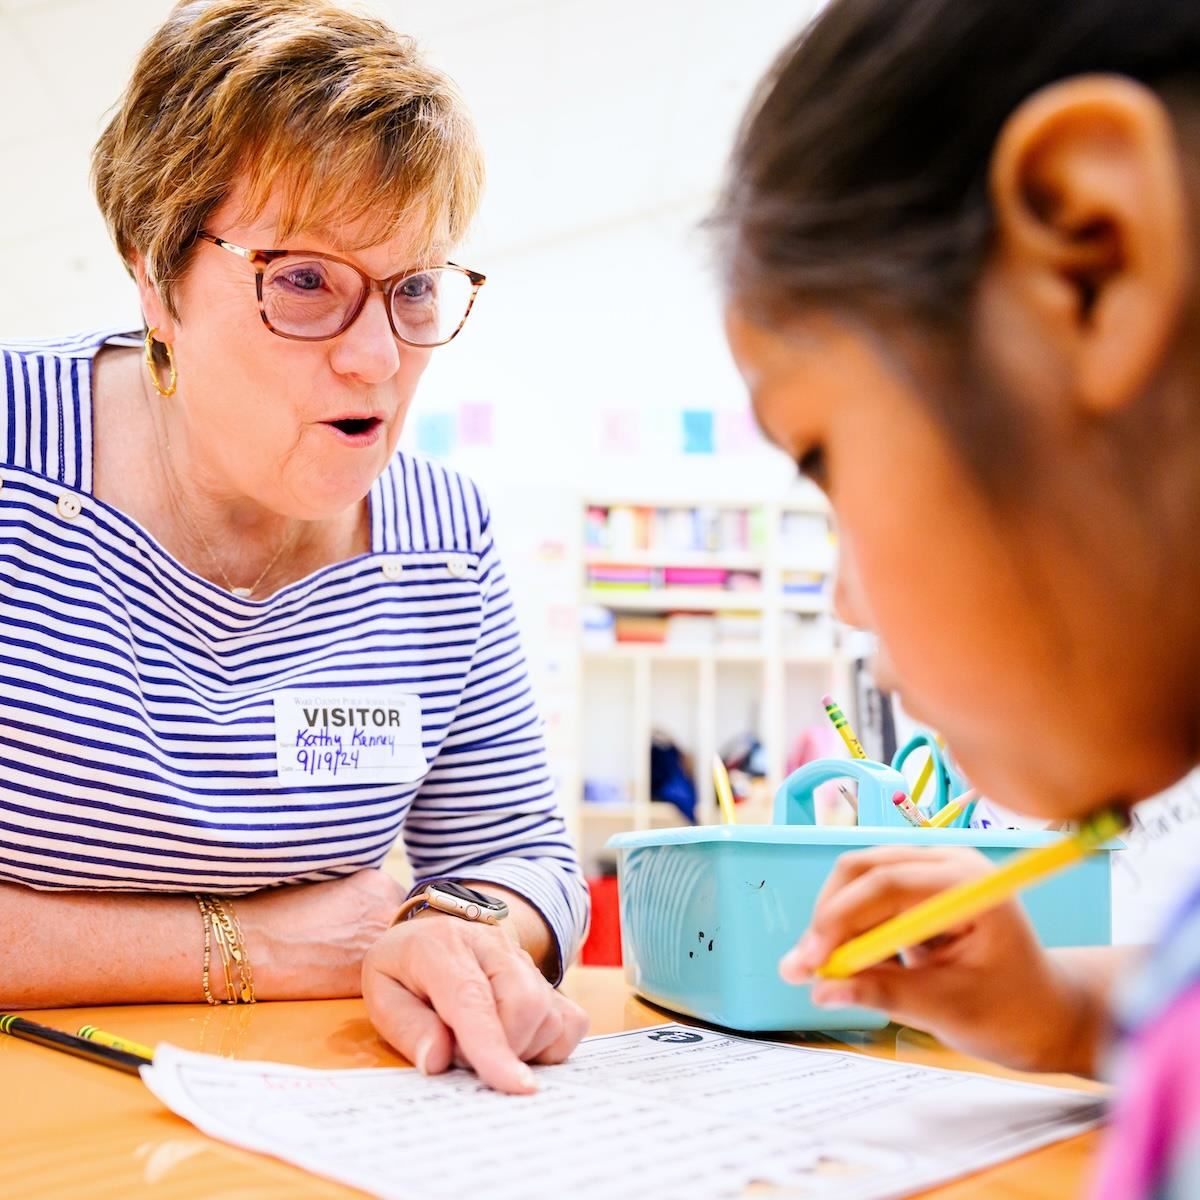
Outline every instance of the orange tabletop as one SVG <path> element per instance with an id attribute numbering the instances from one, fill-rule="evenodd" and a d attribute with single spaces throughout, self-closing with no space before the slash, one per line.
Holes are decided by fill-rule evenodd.
<path id="1" fill-rule="evenodd" d="M 134 1195 L 162 1200 L 218 1196 L 228 1200 L 312 1200 L 361 1196 L 357 1191 L 313 1177 L 282 1163 L 214 1141 L 164 1109 L 135 1077 L 0 1034 L 0 1196 L 32 1200 L 97 1200 Z M 359 1000 L 264 1003 L 234 1007 L 174 1005 L 72 1009 L 23 1014 L 72 1033 L 85 1023 L 151 1045 L 163 1040 L 196 1051 L 315 1067 L 361 1067 L 406 1065 L 376 1037 Z M 1092 1132 L 1049 1147 L 923 1195 L 948 1200 L 1063 1200 L 1080 1195 L 1098 1135 Z M 575 968 L 564 988 L 590 1011 L 593 1033 L 609 1033 L 679 1019 L 633 998 L 616 968 Z M 845 1049 L 936 1065 L 1004 1073 L 940 1048 L 923 1035 L 894 1028 L 856 1039 Z M 1041 1079 L 1086 1088 L 1079 1079 Z M 824 1045 L 843 1045 L 819 1036 L 808 1040 Z"/>

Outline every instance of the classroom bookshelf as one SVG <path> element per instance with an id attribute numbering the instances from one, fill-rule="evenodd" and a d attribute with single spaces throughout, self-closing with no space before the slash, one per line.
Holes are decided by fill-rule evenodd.
<path id="1" fill-rule="evenodd" d="M 691 760 L 698 823 L 716 820 L 717 808 L 708 764 L 738 739 L 753 736 L 762 746 L 757 762 L 764 768 L 738 812 L 739 821 L 769 821 L 772 797 L 785 775 L 789 749 L 801 728 L 821 716 L 820 697 L 826 690 L 847 695 L 851 670 L 830 605 L 836 544 L 827 503 L 816 489 L 804 485 L 779 498 L 589 495 L 581 504 L 579 724 L 576 830 L 586 871 L 594 872 L 605 865 L 604 843 L 614 832 L 687 824 L 679 809 L 652 796 L 650 748 L 656 732 L 668 736 Z"/>

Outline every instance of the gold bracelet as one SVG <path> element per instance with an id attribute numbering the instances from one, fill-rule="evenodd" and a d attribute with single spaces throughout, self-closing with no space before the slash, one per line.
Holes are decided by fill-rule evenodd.
<path id="1" fill-rule="evenodd" d="M 251 968 L 241 927 L 232 903 L 210 895 L 196 895 L 204 926 L 204 959 L 202 983 L 206 1001 L 211 1004 L 255 1003 L 256 999 Z M 211 947 L 215 943 L 220 956 L 226 996 L 223 1001 L 216 998 L 211 991 Z"/>
<path id="2" fill-rule="evenodd" d="M 252 969 L 246 948 L 243 932 L 232 901 L 225 901 L 220 903 L 233 939 L 231 954 L 238 966 L 239 974 L 239 986 L 237 994 L 240 1003 L 256 1003 L 254 990 Z"/>
<path id="3" fill-rule="evenodd" d="M 214 897 L 207 895 L 197 895 L 196 899 L 204 922 L 204 940 L 205 958 L 202 982 L 206 1000 L 211 1004 L 236 1003 L 236 995 L 233 989 L 231 964 L 220 919 L 218 903 Z M 215 943 L 220 959 L 225 986 L 224 999 L 216 998 L 211 989 L 211 950 Z"/>
<path id="4" fill-rule="evenodd" d="M 196 894 L 195 899 L 198 905 L 202 921 L 203 933 L 203 952 L 202 985 L 203 995 L 207 1003 L 214 1006 L 220 1003 L 210 989 L 211 937 L 207 898 Z"/>
<path id="5" fill-rule="evenodd" d="M 234 957 L 235 952 L 222 903 L 213 896 L 210 915 L 214 940 L 220 952 L 225 986 L 225 1002 L 231 1004 L 237 1003 L 237 992 L 234 981 L 235 962 Z"/>

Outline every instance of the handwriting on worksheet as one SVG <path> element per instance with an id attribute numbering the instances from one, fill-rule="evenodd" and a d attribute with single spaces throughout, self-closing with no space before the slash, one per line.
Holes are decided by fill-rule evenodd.
<path id="1" fill-rule="evenodd" d="M 1086 1129 L 1099 1119 L 1096 1096 L 828 1050 L 790 1047 L 675 1024 L 586 1040 L 566 1065 L 537 1069 L 539 1092 L 514 1098 L 493 1092 L 465 1071 L 428 1079 L 411 1070 L 382 1069 L 319 1071 L 272 1064 L 235 1062 L 161 1046 L 143 1076 L 151 1090 L 175 1112 L 215 1138 L 262 1152 L 389 1200 L 410 1200 L 434 1193 L 486 1193 L 491 1200 L 606 1200 L 629 1191 L 659 1200 L 731 1200 L 749 1194 L 821 1195 L 822 1200 L 881 1200 L 906 1194 Z"/>

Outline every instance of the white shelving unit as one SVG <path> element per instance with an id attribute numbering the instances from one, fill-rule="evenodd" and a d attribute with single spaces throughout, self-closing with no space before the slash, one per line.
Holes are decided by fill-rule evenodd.
<path id="1" fill-rule="evenodd" d="M 820 695 L 829 690 L 849 701 L 849 664 L 830 614 L 828 585 L 818 594 L 784 592 L 787 572 L 831 577 L 835 551 L 825 501 L 815 489 L 805 488 L 783 498 L 587 497 L 579 514 L 581 530 L 593 509 L 745 511 L 749 527 L 758 531 L 757 545 L 738 549 L 682 550 L 639 546 L 583 547 L 580 577 L 580 604 L 638 617 L 654 614 L 752 613 L 759 621 L 759 637 L 744 641 L 596 644 L 581 633 L 578 718 L 580 747 L 575 822 L 586 869 L 595 869 L 605 840 L 619 830 L 655 828 L 686 823 L 673 805 L 651 800 L 650 747 L 653 731 L 662 727 L 692 760 L 697 791 L 697 820 L 710 823 L 718 816 L 709 768 L 713 756 L 732 736 L 753 730 L 764 745 L 767 766 L 766 797 L 772 796 L 784 777 L 789 747 L 801 728 L 821 718 Z M 698 568 L 756 574 L 760 585 L 753 590 L 676 586 L 597 587 L 589 583 L 589 568 Z M 801 554 L 782 534 L 791 514 L 824 519 L 826 536 Z M 582 803 L 584 777 L 601 777 L 620 786 L 620 803 Z M 796 643 L 787 634 L 795 613 L 813 618 L 813 626 L 829 631 L 827 645 Z M 739 806 L 739 820 L 770 820 L 769 805 Z"/>
<path id="2" fill-rule="evenodd" d="M 586 588 L 583 598 L 586 604 L 628 611 L 660 612 L 667 608 L 673 611 L 763 611 L 767 605 L 766 597 L 760 592 L 677 587 L 669 589 L 657 589 L 647 592 L 634 590 Z"/>

